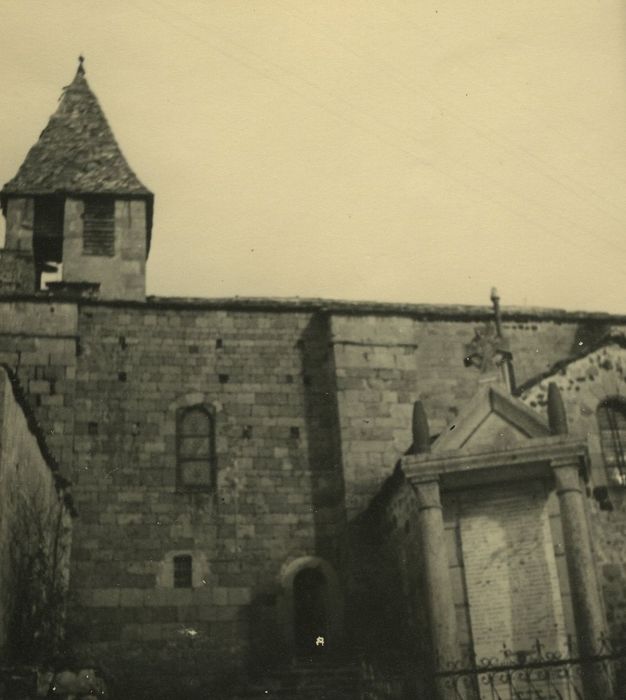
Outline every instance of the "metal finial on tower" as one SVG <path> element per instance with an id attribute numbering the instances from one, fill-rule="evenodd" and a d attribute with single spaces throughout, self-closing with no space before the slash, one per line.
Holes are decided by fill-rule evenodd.
<path id="1" fill-rule="evenodd" d="M 79 65 L 77 70 L 77 74 L 82 75 L 86 74 L 85 73 L 84 65 L 84 60 L 85 60 L 84 56 L 82 54 L 78 56 Z"/>

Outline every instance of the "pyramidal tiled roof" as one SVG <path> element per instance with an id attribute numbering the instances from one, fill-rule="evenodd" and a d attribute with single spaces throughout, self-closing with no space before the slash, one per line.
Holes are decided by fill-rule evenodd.
<path id="1" fill-rule="evenodd" d="M 152 197 L 150 191 L 142 184 L 129 166 L 118 145 L 96 97 L 87 83 L 81 59 L 77 73 L 69 86 L 65 87 L 58 107 L 13 179 L 5 184 L 1 194 L 4 201 L 9 194 L 27 195 L 48 194 L 59 192 L 90 194 L 103 193 Z"/>

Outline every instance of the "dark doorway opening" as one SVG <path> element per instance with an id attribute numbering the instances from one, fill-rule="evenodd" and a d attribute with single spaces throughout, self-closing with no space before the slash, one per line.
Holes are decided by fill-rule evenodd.
<path id="1" fill-rule="evenodd" d="M 293 583 L 294 603 L 294 637 L 296 652 L 299 657 L 322 657 L 328 649 L 328 641 L 327 581 L 319 568 L 307 568 L 302 570 L 296 575 Z"/>

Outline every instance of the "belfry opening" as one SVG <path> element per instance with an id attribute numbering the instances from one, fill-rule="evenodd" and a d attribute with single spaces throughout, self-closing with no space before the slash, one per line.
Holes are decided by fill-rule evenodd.
<path id="1" fill-rule="evenodd" d="M 97 99 L 87 82 L 82 56 L 74 79 L 65 87 L 56 110 L 15 175 L 0 191 L 0 205 L 6 221 L 5 245 L 0 263 L 0 278 L 10 279 L 15 290 L 32 294 L 40 291 L 73 295 L 89 294 L 104 299 L 145 301 L 145 266 L 150 244 L 153 203 L 153 195 L 139 180 L 124 157 Z"/>

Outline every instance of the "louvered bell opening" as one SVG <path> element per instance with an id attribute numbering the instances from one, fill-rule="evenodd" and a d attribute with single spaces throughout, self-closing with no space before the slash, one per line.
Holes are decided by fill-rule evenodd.
<path id="1" fill-rule="evenodd" d="M 115 252 L 115 202 L 112 197 L 87 199 L 84 203 L 83 226 L 83 254 L 92 256 L 113 257 Z"/>

